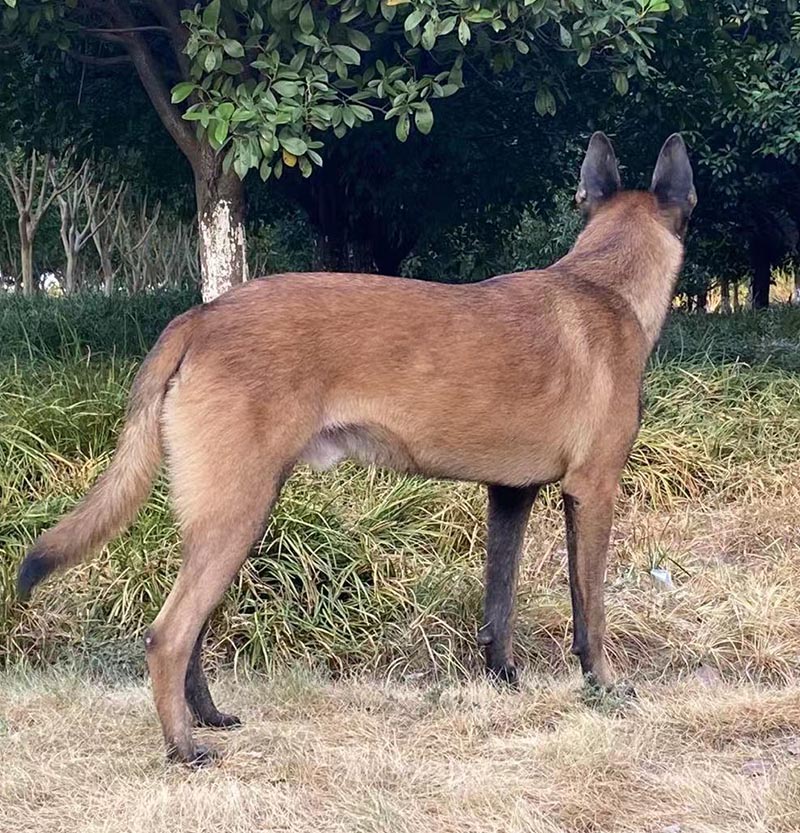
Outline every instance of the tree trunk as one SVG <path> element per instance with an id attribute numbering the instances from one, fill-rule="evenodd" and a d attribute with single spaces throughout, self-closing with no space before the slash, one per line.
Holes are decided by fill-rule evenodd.
<path id="1" fill-rule="evenodd" d="M 795 307 L 800 307 L 800 269 L 799 271 L 795 271 L 794 286 L 790 301 L 790 304 Z"/>
<path id="2" fill-rule="evenodd" d="M 696 301 L 695 311 L 698 313 L 705 314 L 707 310 L 707 290 L 704 289 L 697 294 Z"/>
<path id="3" fill-rule="evenodd" d="M 737 314 L 740 310 L 739 283 L 736 279 L 733 283 L 733 312 Z"/>
<path id="4" fill-rule="evenodd" d="M 26 217 L 22 214 L 19 219 L 20 256 L 21 258 L 22 290 L 25 297 L 30 297 L 34 294 L 36 287 L 34 283 L 33 272 L 33 241 L 29 232 L 29 225 Z"/>
<path id="5" fill-rule="evenodd" d="M 115 284 L 115 276 L 109 252 L 101 246 L 97 246 L 100 262 L 100 269 L 103 281 L 103 292 L 105 296 L 109 297 L 114 294 Z"/>
<path id="6" fill-rule="evenodd" d="M 722 314 L 730 314 L 732 310 L 731 306 L 730 283 L 728 278 L 722 278 L 720 282 L 720 287 L 721 297 L 719 311 Z"/>
<path id="7" fill-rule="evenodd" d="M 64 273 L 64 294 L 71 295 L 75 292 L 76 286 L 76 257 L 74 252 L 70 248 L 66 252 L 66 263 Z"/>
<path id="8" fill-rule="evenodd" d="M 751 287 L 752 309 L 766 309 L 769 305 L 771 266 L 770 259 L 765 247 L 756 240 L 752 240 L 751 245 L 751 259 L 753 267 L 753 273 Z"/>
<path id="9" fill-rule="evenodd" d="M 233 170 L 226 174 L 221 171 L 221 159 L 209 148 L 204 148 L 195 167 L 195 181 L 197 201 L 202 292 L 204 303 L 212 300 L 237 284 L 244 283 L 248 279 L 244 220 L 245 212 L 244 185 Z"/>

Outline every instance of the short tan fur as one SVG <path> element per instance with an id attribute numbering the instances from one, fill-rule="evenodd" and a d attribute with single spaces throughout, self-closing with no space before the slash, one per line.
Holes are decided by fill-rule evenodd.
<path id="1" fill-rule="evenodd" d="M 163 450 L 184 542 L 183 564 L 173 588 L 145 641 L 157 710 L 171 757 L 190 763 L 204 763 L 212 754 L 193 741 L 192 723 L 225 727 L 238 721 L 215 708 L 199 663 L 205 622 L 248 555 L 286 478 L 299 461 L 324 468 L 346 457 L 425 475 L 486 483 L 490 497 L 484 623 L 478 634 L 492 676 L 515 682 L 511 643 L 517 570 L 526 524 L 538 487 L 561 480 L 565 506 L 574 625 L 574 647 L 584 671 L 605 686 L 613 681 L 604 651 L 603 579 L 617 483 L 639 426 L 639 401 L 644 367 L 666 316 L 683 256 L 682 237 L 696 199 L 684 141 L 675 134 L 663 146 L 649 192 L 622 192 L 615 154 L 606 136 L 593 135 L 582 168 L 577 199 L 588 221 L 571 252 L 548 269 L 506 275 L 465 287 L 367 275 L 290 274 L 252 281 L 173 320 L 145 360 L 133 385 L 126 424 L 111 466 L 74 511 L 35 542 L 20 569 L 19 588 L 23 597 L 52 570 L 78 562 L 128 525 L 148 493 Z"/>

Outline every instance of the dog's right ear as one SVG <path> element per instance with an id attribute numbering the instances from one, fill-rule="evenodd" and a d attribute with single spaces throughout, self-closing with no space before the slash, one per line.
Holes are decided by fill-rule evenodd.
<path id="1" fill-rule="evenodd" d="M 668 137 L 661 150 L 655 168 L 650 190 L 655 195 L 664 217 L 670 221 L 673 233 L 680 239 L 684 238 L 689 218 L 697 202 L 697 196 L 693 181 L 693 174 L 685 143 L 680 134 L 676 133 Z"/>
<path id="2" fill-rule="evenodd" d="M 665 142 L 660 152 L 652 178 L 651 189 L 661 204 L 680 206 L 688 215 L 697 203 L 697 197 L 693 182 L 693 174 L 684 140 L 679 133 L 674 133 Z"/>
<path id="3" fill-rule="evenodd" d="M 607 136 L 599 131 L 592 134 L 581 169 L 580 182 L 576 197 L 577 204 L 590 212 L 600 204 L 611 197 L 621 189 L 621 182 L 617 161 L 613 147 Z"/>

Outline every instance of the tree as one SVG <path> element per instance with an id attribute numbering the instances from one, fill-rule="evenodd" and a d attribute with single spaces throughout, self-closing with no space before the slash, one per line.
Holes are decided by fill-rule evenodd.
<path id="1" fill-rule="evenodd" d="M 618 87 L 627 87 L 629 78 L 645 70 L 657 22 L 670 7 L 667 0 L 623 0 L 615 4 L 560 3 L 555 0 L 488 0 L 472 3 L 456 0 L 417 4 L 396 0 L 334 0 L 323 5 L 311 0 L 216 0 L 190 8 L 179 0 L 4 0 L 3 28 L 40 50 L 59 48 L 89 68 L 129 65 L 134 69 L 162 123 L 190 163 L 194 174 L 205 297 L 210 297 L 246 277 L 243 179 L 255 167 L 264 178 L 282 175 L 284 168 L 297 168 L 306 177 L 321 163 L 322 136 L 331 131 L 339 139 L 354 126 L 371 121 L 377 113 L 394 120 L 397 139 L 405 140 L 413 128 L 426 135 L 433 127 L 432 101 L 451 96 L 463 86 L 463 56 L 468 53 L 483 54 L 496 70 L 509 69 L 523 57 L 546 67 L 548 57 L 561 50 L 570 51 L 582 67 L 592 60 L 611 71 Z M 536 94 L 539 109 L 555 111 L 556 100 L 545 71 Z M 671 0 L 678 9 L 683 0 Z"/>
<path id="2" fill-rule="evenodd" d="M 53 202 L 73 185 L 80 175 L 80 171 L 71 171 L 68 166 L 58 170 L 54 167 L 52 157 L 48 154 L 42 156 L 34 150 L 30 155 L 6 154 L 0 161 L 0 179 L 6 186 L 13 199 L 18 215 L 18 236 L 23 293 L 27 296 L 32 295 L 35 289 L 33 262 L 34 241 L 41 222 Z"/>
<path id="3" fill-rule="evenodd" d="M 621 157 L 632 161 L 633 169 L 645 171 L 649 155 L 657 149 L 658 135 L 680 128 L 688 137 L 695 169 L 699 203 L 692 219 L 690 245 L 683 285 L 696 295 L 713 279 L 731 280 L 750 271 L 752 303 L 755 308 L 768 306 L 771 269 L 796 248 L 800 223 L 800 123 L 796 102 L 800 89 L 800 21 L 793 0 L 722 0 L 698 0 L 690 16 L 678 24 L 667 20 L 660 30 L 647 77 L 635 79 L 629 96 L 608 101 L 606 128 L 616 135 Z"/>
<path id="4" fill-rule="evenodd" d="M 125 184 L 121 183 L 115 191 L 106 191 L 101 183 L 94 182 L 94 170 L 86 160 L 79 170 L 78 175 L 68 188 L 61 191 L 57 197 L 61 221 L 60 226 L 60 235 L 66 258 L 66 265 L 64 271 L 64 290 L 66 294 L 72 294 L 76 288 L 76 268 L 79 255 L 87 244 L 94 239 L 112 217 L 124 191 Z M 51 171 L 54 187 L 58 184 L 58 177 Z"/>

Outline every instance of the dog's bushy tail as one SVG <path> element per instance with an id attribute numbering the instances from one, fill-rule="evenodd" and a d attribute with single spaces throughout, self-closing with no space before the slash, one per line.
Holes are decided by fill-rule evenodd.
<path id="1" fill-rule="evenodd" d="M 178 369 L 189 345 L 199 309 L 195 308 L 174 319 L 164 330 L 155 346 L 145 358 L 131 388 L 126 419 L 114 457 L 109 467 L 75 508 L 53 527 L 42 534 L 30 548 L 19 569 L 17 587 L 19 598 L 28 600 L 34 587 L 53 571 L 75 565 L 129 526 L 149 493 L 162 456 L 160 423 L 163 403 L 169 382 Z"/>

